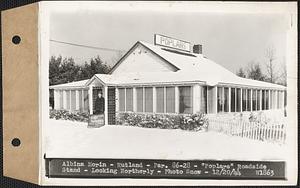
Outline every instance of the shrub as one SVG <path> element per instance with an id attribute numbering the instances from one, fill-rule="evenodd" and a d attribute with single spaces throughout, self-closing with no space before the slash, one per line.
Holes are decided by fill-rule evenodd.
<path id="1" fill-rule="evenodd" d="M 126 112 L 122 113 L 117 114 L 117 121 L 116 119 L 117 124 L 121 125 L 130 126 L 134 126 L 148 128 L 172 129 L 179 129 L 193 131 L 197 131 L 206 129 L 208 124 L 208 120 L 204 114 L 142 114 L 130 112 Z"/>
<path id="2" fill-rule="evenodd" d="M 49 116 L 51 119 L 62 120 L 81 121 L 79 122 L 88 122 L 89 116 L 89 114 L 85 112 L 71 112 L 64 110 L 50 110 L 50 112 Z"/>

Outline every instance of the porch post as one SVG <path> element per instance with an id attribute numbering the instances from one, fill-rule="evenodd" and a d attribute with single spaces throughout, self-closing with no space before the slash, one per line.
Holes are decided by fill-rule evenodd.
<path id="1" fill-rule="evenodd" d="M 80 107 L 79 103 L 80 103 L 79 95 L 79 91 L 77 88 L 75 91 L 75 97 L 76 95 L 75 99 L 76 98 L 75 102 L 76 100 L 75 105 L 76 103 L 75 109 L 78 110 L 79 110 L 79 105 Z"/>
<path id="2" fill-rule="evenodd" d="M 156 113 L 157 110 L 156 103 L 157 105 L 156 100 L 157 99 L 156 92 L 156 87 L 153 87 L 153 113 Z"/>
<path id="3" fill-rule="evenodd" d="M 179 113 L 179 87 L 177 86 L 175 86 L 175 113 Z"/>
<path id="4" fill-rule="evenodd" d="M 88 92 L 89 106 L 89 113 L 92 114 L 93 114 L 93 86 L 91 85 L 90 84 Z"/>
<path id="5" fill-rule="evenodd" d="M 104 124 L 107 125 L 108 125 L 108 87 L 106 86 L 104 86 L 104 96 L 105 94 L 104 100 L 105 98 L 104 107 Z"/>
<path id="6" fill-rule="evenodd" d="M 137 100 L 136 87 L 133 87 L 133 112 L 137 112 Z"/>

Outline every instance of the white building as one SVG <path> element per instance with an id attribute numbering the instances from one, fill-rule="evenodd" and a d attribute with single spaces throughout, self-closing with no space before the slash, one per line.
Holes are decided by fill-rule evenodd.
<path id="1" fill-rule="evenodd" d="M 96 74 L 90 79 L 64 84 L 50 86 L 50 89 L 54 89 L 54 108 L 75 111 L 85 111 L 92 114 L 94 110 L 94 101 L 99 90 L 102 90 L 105 100 L 105 124 L 115 124 L 116 113 L 121 112 L 156 113 L 224 113 L 280 109 L 284 109 L 284 93 L 286 87 L 279 85 L 239 77 L 218 64 L 206 58 L 202 54 L 202 45 L 194 45 L 192 51 L 190 43 L 162 36 L 155 37 L 155 39 L 156 46 L 151 44 L 139 41 L 127 52 L 111 70 L 110 74 Z M 164 39 L 170 41 L 156 41 Z"/>

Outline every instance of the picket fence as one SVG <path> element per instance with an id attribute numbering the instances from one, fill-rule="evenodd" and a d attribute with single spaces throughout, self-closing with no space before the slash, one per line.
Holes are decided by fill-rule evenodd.
<path id="1" fill-rule="evenodd" d="M 271 142 L 284 144 L 286 140 L 286 128 L 285 123 L 270 124 L 265 124 L 253 122 L 239 121 L 231 121 L 222 119 L 210 118 L 209 117 L 208 123 L 209 121 L 208 130 L 220 132 L 224 133 L 228 135 L 237 136 L 251 139 L 255 140 Z"/>

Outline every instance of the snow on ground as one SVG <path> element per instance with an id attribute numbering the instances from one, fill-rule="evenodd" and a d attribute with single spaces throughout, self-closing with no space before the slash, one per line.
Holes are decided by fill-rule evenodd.
<path id="1" fill-rule="evenodd" d="M 76 158 L 128 158 L 151 159 L 196 159 L 201 160 L 205 159 L 224 160 L 284 160 L 286 157 L 287 149 L 286 145 L 281 145 L 252 140 L 244 138 L 227 136 L 221 133 L 213 132 L 192 132 L 180 130 L 173 130 L 144 128 L 124 126 L 110 125 L 99 128 L 87 128 L 87 123 L 83 123 L 51 119 L 49 123 L 48 127 L 44 127 L 45 129 L 44 145 L 47 157 Z"/>

